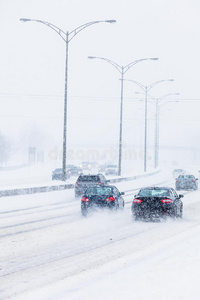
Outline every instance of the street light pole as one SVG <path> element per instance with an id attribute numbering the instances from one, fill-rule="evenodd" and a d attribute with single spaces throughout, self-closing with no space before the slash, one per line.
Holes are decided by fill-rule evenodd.
<path id="1" fill-rule="evenodd" d="M 120 126 L 119 139 L 118 166 L 118 176 L 121 176 L 121 170 L 122 152 L 122 140 L 123 122 L 123 88 L 124 74 L 134 65 L 142 61 L 147 60 L 158 60 L 158 58 L 146 58 L 137 60 L 132 62 L 125 66 L 121 66 L 117 64 L 117 63 L 109 59 L 101 57 L 88 56 L 89 59 L 100 59 L 106 61 L 116 68 L 119 72 L 121 75 L 121 79 L 120 77 L 121 83 L 121 92 L 120 111 Z"/>
<path id="2" fill-rule="evenodd" d="M 173 102 L 179 102 L 177 101 L 168 101 L 163 104 L 159 105 L 160 102 L 167 97 L 171 96 L 172 95 L 180 95 L 180 93 L 170 93 L 158 98 L 151 98 L 155 100 L 156 109 L 155 124 L 155 156 L 154 161 L 155 165 L 154 165 L 156 169 L 158 167 L 159 155 L 159 123 L 160 111 L 160 107 L 165 104 Z"/>
<path id="3" fill-rule="evenodd" d="M 65 181 L 66 179 L 66 169 L 67 149 L 67 102 L 68 82 L 68 46 L 70 41 L 81 31 L 87 27 L 88 27 L 95 24 L 105 22 L 110 23 L 114 23 L 117 21 L 115 20 L 93 21 L 82 25 L 69 32 L 66 32 L 62 30 L 58 27 L 48 22 L 40 20 L 32 19 L 21 18 L 20 21 L 25 22 L 33 21 L 41 23 L 49 27 L 57 33 L 64 41 L 66 45 L 66 53 L 65 74 L 65 83 L 64 104 L 64 117 L 63 138 L 63 152 L 62 173 L 62 180 Z"/>
<path id="4" fill-rule="evenodd" d="M 124 72 L 124 68 L 122 65 L 121 82 L 121 93 L 120 110 L 120 125 L 119 142 L 119 149 L 118 166 L 118 176 L 121 176 L 121 169 L 122 153 L 122 130 L 123 114 L 123 82 Z"/>
<path id="5" fill-rule="evenodd" d="M 134 80 L 124 79 L 124 80 L 132 82 L 136 84 L 144 91 L 145 95 L 145 125 L 144 142 L 144 172 L 146 172 L 147 168 L 147 133 L 148 127 L 147 129 L 148 112 L 148 94 L 149 90 L 150 90 L 156 85 L 162 82 L 167 81 L 174 81 L 174 79 L 169 79 L 156 81 L 151 84 L 147 86 L 144 85 L 139 82 L 138 82 Z"/>

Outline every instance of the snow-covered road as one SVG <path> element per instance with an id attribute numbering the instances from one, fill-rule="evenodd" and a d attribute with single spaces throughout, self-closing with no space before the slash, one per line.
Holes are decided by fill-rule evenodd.
<path id="1" fill-rule="evenodd" d="M 169 299 L 176 300 L 200 299 L 200 289 L 198 281 L 200 268 L 200 191 L 185 192 L 184 203 L 184 216 L 182 220 L 168 220 L 160 223 L 142 222 L 132 221 L 130 209 L 132 195 L 125 197 L 126 205 L 124 212 L 98 212 L 87 218 L 83 218 L 80 213 L 80 201 L 74 199 L 73 190 L 62 191 L 32 195 L 1 198 L 0 215 L 0 247 L 1 251 L 0 268 L 0 299 L 38 299 L 42 300 L 69 299 L 91 300 L 95 299 L 125 299 L 144 300 L 148 299 L 161 300 Z M 143 186 L 161 183 L 167 186 L 174 186 L 174 180 L 169 173 L 165 173 L 134 181 L 116 184 L 121 191 L 139 188 Z"/>

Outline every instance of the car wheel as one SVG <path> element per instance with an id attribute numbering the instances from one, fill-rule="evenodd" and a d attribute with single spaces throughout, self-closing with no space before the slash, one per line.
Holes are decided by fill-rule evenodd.
<path id="1" fill-rule="evenodd" d="M 182 206 L 181 206 L 179 214 L 176 206 L 174 209 L 174 211 L 172 217 L 175 218 L 182 218 Z"/>
<path id="2" fill-rule="evenodd" d="M 180 218 L 184 217 L 183 216 L 183 205 L 181 205 L 179 217 Z"/>
<path id="3" fill-rule="evenodd" d="M 81 209 L 81 212 L 82 216 L 86 217 L 88 214 L 88 213 L 87 209 Z"/>
<path id="4" fill-rule="evenodd" d="M 132 210 L 132 216 L 134 221 L 136 221 L 140 219 L 139 215 L 134 213 Z"/>
<path id="5" fill-rule="evenodd" d="M 133 215 L 133 220 L 135 221 L 139 221 L 140 219 L 140 217 L 135 215 L 134 217 Z"/>
<path id="6" fill-rule="evenodd" d="M 123 210 L 124 208 L 124 204 L 125 206 L 124 200 L 120 206 L 119 205 L 120 210 Z"/>

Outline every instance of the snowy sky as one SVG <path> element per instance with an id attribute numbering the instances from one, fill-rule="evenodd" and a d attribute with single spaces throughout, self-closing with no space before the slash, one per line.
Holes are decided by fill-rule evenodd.
<path id="1" fill-rule="evenodd" d="M 183 144 L 197 146 L 197 139 L 200 127 L 199 118 L 200 97 L 199 82 L 200 58 L 200 38 L 199 34 L 200 22 L 200 4 L 198 0 L 68 0 L 0 0 L 0 37 L 1 41 L 0 56 L 0 101 L 1 105 L 0 122 L 0 132 L 19 138 L 22 133 L 31 134 L 32 130 L 40 131 L 42 135 L 48 135 L 58 143 L 62 142 L 64 83 L 65 57 L 65 44 L 59 36 L 49 28 L 41 24 L 34 22 L 21 23 L 19 18 L 29 18 L 47 21 L 69 32 L 81 25 L 91 21 L 113 19 L 117 20 L 116 24 L 100 23 L 87 28 L 76 36 L 69 45 L 68 114 L 68 140 L 70 145 L 99 143 L 100 144 L 117 144 L 119 135 L 120 75 L 110 64 L 100 60 L 89 60 L 87 56 L 94 56 L 108 58 L 122 66 L 141 58 L 158 57 L 159 61 L 144 61 L 134 66 L 126 73 L 125 78 L 137 81 L 145 85 L 149 85 L 155 81 L 172 78 L 175 82 L 164 82 L 154 87 L 151 91 L 151 96 L 160 97 L 169 93 L 180 93 L 179 96 L 168 97 L 168 101 L 180 99 L 179 103 L 169 103 L 164 107 L 160 119 L 161 143 L 177 145 Z M 124 82 L 124 114 L 123 141 L 128 144 L 139 143 L 143 134 L 144 112 L 144 102 L 137 100 L 145 97 L 134 93 L 143 91 L 132 82 Z M 153 140 L 154 132 L 154 106 L 149 103 L 149 144 Z"/>

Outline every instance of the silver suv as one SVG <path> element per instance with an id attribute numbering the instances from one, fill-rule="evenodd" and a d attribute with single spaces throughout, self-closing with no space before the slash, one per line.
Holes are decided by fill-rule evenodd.
<path id="1" fill-rule="evenodd" d="M 76 198 L 81 196 L 85 193 L 86 189 L 92 186 L 100 185 L 104 185 L 107 184 L 107 181 L 104 175 L 100 174 L 92 175 L 88 174 L 90 175 L 81 174 L 78 178 L 76 182 L 74 192 L 75 190 L 75 196 Z"/>

